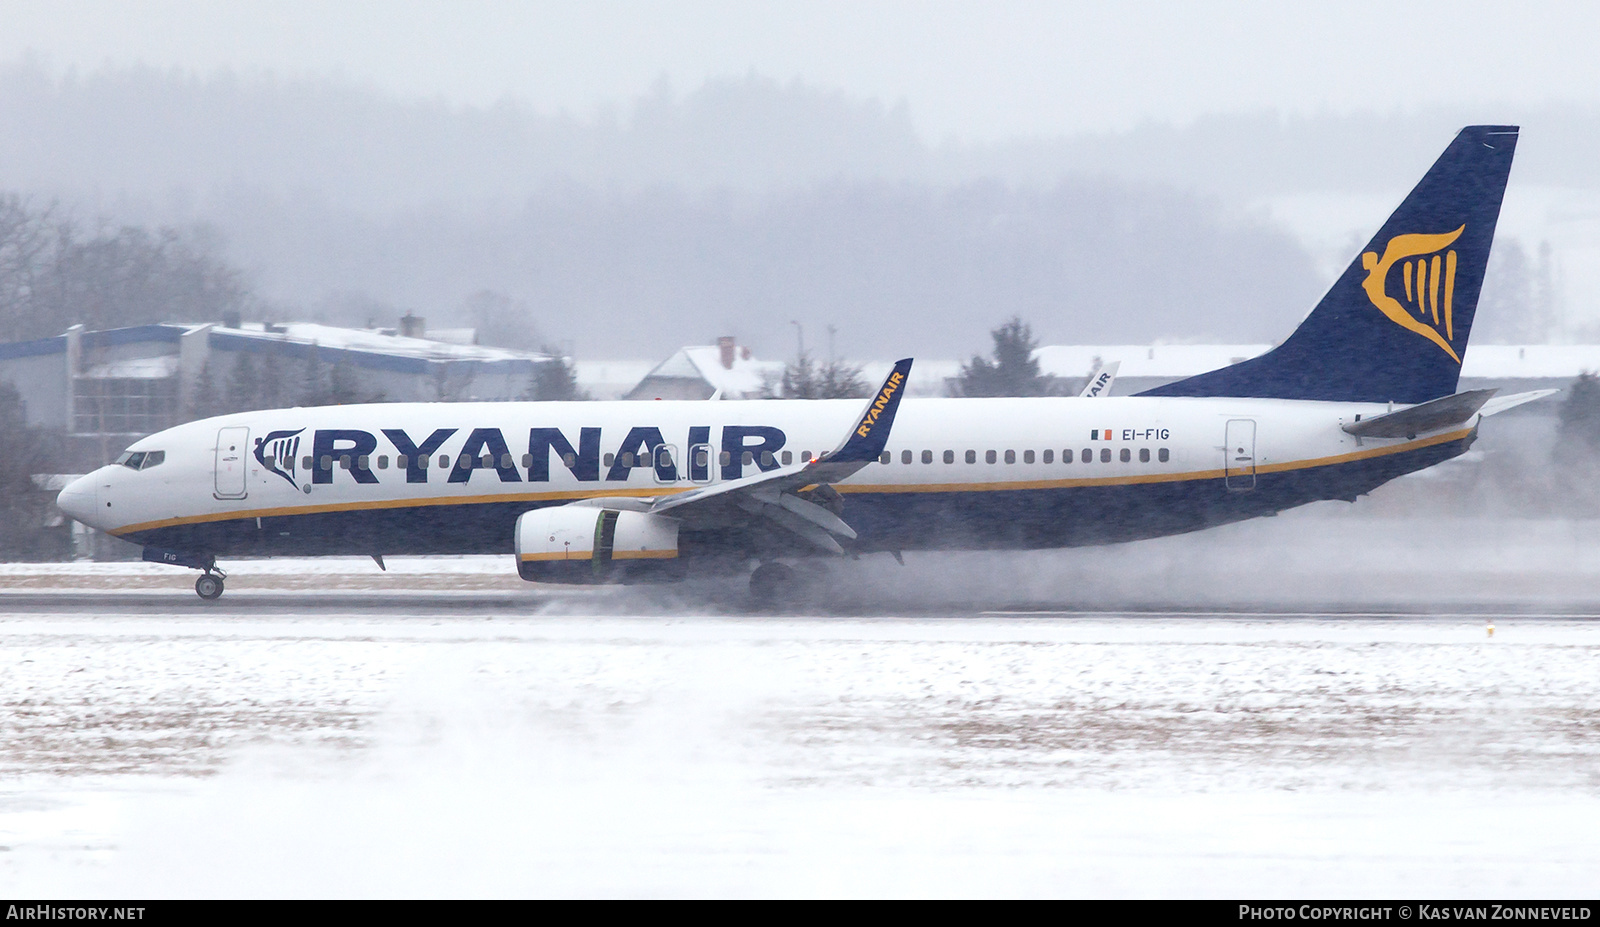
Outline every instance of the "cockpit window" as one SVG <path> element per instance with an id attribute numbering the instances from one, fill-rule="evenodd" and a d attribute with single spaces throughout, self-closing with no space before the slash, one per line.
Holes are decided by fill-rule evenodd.
<path id="1" fill-rule="evenodd" d="M 141 452 L 125 451 L 114 461 L 115 464 L 122 465 L 135 470 L 148 469 L 159 465 L 164 462 L 166 452 L 162 451 Z"/>

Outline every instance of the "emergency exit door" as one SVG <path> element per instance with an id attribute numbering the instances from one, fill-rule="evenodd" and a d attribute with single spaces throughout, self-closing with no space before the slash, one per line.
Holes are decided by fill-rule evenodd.
<path id="1" fill-rule="evenodd" d="M 1252 420 L 1234 419 L 1226 422 L 1225 468 L 1225 487 L 1231 491 L 1249 491 L 1254 489 L 1256 477 L 1255 443 L 1256 423 Z"/>
<path id="2" fill-rule="evenodd" d="M 246 457 L 249 427 L 235 426 L 219 429 L 215 454 L 215 497 L 221 499 L 242 499 L 246 497 Z"/>

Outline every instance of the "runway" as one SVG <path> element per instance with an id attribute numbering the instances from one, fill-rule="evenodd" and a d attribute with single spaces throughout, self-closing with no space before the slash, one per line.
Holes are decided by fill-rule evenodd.
<path id="1" fill-rule="evenodd" d="M 1471 589 L 1487 558 L 1461 555 L 1443 572 L 1436 551 L 1366 552 L 1293 579 L 1280 551 L 1224 539 L 1142 550 L 1137 565 L 1164 578 L 1146 587 L 1111 572 L 1130 549 L 1072 557 L 921 562 L 884 574 L 871 562 L 837 572 L 814 608 L 751 610 L 733 583 L 662 589 L 551 589 L 520 584 L 495 560 L 390 562 L 387 574 L 360 560 L 239 564 L 222 601 L 201 603 L 181 574 L 141 565 L 0 566 L 0 771 L 0 883 L 34 896 L 956 896 L 1547 897 L 1592 895 L 1600 837 L 1600 611 L 1580 593 L 1594 576 L 1585 547 L 1524 551 L 1516 585 Z M 1274 585 L 1221 569 L 1244 548 L 1280 571 Z"/>
<path id="2" fill-rule="evenodd" d="M 1600 624 L 1501 618 L 1491 638 L 1481 620 L 1163 616 L 910 618 L 527 616 L 420 609 L 401 617 L 335 609 L 301 614 L 14 614 L 0 621 L 12 667 L 0 688 L 7 711 L 0 748 L 0 879 L 36 895 L 999 895 L 1541 895 L 1590 893 L 1600 864 Z"/>

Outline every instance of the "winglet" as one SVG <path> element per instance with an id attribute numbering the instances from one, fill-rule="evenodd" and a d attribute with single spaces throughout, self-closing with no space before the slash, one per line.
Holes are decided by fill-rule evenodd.
<path id="1" fill-rule="evenodd" d="M 898 360 L 880 388 L 869 402 L 846 441 L 835 451 L 822 460 L 829 462 L 865 462 L 877 459 L 886 446 L 897 409 L 906 387 L 913 361 L 912 357 Z"/>
<path id="2" fill-rule="evenodd" d="M 1120 361 L 1114 361 L 1107 365 L 1097 365 L 1090 375 L 1088 382 L 1079 395 L 1080 398 L 1097 398 L 1109 395 L 1111 385 L 1114 381 L 1120 365 Z"/>

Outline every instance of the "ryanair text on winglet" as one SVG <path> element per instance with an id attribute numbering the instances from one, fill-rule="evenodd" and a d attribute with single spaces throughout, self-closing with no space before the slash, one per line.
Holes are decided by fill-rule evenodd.
<path id="1" fill-rule="evenodd" d="M 872 405 L 867 412 L 856 430 L 856 434 L 861 437 L 866 437 L 886 406 L 905 379 L 901 372 L 895 371 L 890 376 L 876 401 Z"/>

